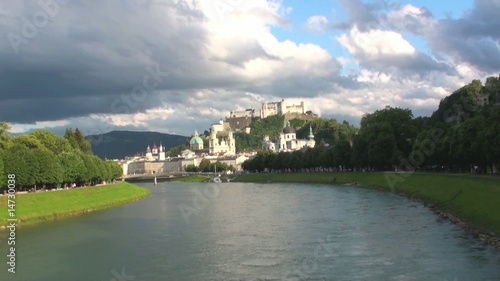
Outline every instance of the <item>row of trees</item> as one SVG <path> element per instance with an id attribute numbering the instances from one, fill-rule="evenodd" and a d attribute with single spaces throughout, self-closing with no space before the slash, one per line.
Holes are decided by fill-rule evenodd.
<path id="1" fill-rule="evenodd" d="M 500 77 L 489 77 L 484 87 L 478 79 L 457 90 L 450 96 L 442 100 L 437 111 L 430 117 L 414 117 L 411 110 L 407 109 L 387 107 L 369 114 L 365 114 L 361 120 L 359 131 L 352 131 L 349 135 L 349 127 L 345 126 L 343 130 L 333 127 L 329 131 L 321 129 L 317 124 L 311 123 L 316 135 L 324 134 L 320 143 L 313 149 L 288 153 L 279 153 L 261 152 L 254 158 L 244 163 L 243 168 L 247 171 L 321 169 L 319 168 L 370 170 L 412 170 L 416 169 L 434 171 L 467 172 L 474 170 L 481 172 L 498 170 L 500 158 Z M 488 97 L 487 105 L 478 103 L 478 97 Z"/>
<path id="2" fill-rule="evenodd" d="M 16 186 L 21 190 L 31 188 L 56 186 L 62 184 L 91 185 L 122 176 L 122 170 L 119 164 L 113 161 L 105 161 L 92 154 L 90 143 L 79 130 L 67 129 L 64 136 L 60 137 L 47 130 L 37 130 L 30 133 L 14 137 L 6 134 L 10 127 L 6 123 L 0 122 L 0 187 L 6 187 L 7 174 L 16 174 Z"/>
<path id="3" fill-rule="evenodd" d="M 211 163 L 211 161 L 207 159 L 203 159 L 200 163 L 199 166 L 195 166 L 194 164 L 190 164 L 185 167 L 185 171 L 190 172 L 212 172 L 216 171 L 222 173 L 228 171 L 233 171 L 236 169 L 231 165 L 226 164 L 228 163 L 218 161 L 214 163 Z"/>
<path id="4" fill-rule="evenodd" d="M 271 151 L 260 151 L 255 157 L 248 160 L 242 164 L 242 168 L 247 171 L 259 172 L 268 171 L 274 171 L 278 172 L 291 171 L 293 172 L 307 170 L 329 169 L 337 171 L 342 170 L 347 170 L 352 168 L 351 162 L 352 152 L 351 146 L 345 138 L 336 142 L 333 146 L 326 147 L 319 146 L 305 150 L 299 150 L 291 152 L 285 152 L 275 153 Z"/>

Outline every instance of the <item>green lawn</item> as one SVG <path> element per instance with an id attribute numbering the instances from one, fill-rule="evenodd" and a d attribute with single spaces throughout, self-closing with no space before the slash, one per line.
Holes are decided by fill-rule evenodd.
<path id="1" fill-rule="evenodd" d="M 91 211 L 105 209 L 110 207 L 127 203 L 148 196 L 150 192 L 148 189 L 139 187 L 129 183 L 122 182 L 116 184 L 103 186 L 80 188 L 66 190 L 42 192 L 23 194 L 16 194 L 15 203 L 15 213 L 18 220 L 18 224 L 32 224 Z M 8 217 L 7 196 L 0 196 L 0 221 L 5 222 Z"/>
<path id="2" fill-rule="evenodd" d="M 333 183 L 334 179 L 337 184 L 356 183 L 360 185 L 404 194 L 423 201 L 464 221 L 469 226 L 489 233 L 493 232 L 496 236 L 500 236 L 500 178 L 465 175 L 437 174 L 416 173 L 410 174 L 386 173 L 298 173 L 294 174 L 256 174 L 239 176 L 235 181 L 246 182 L 281 182 L 322 183 Z M 392 187 L 389 181 L 396 182 Z"/>
<path id="3" fill-rule="evenodd" d="M 189 175 L 191 176 L 173 178 L 172 181 L 177 182 L 205 182 L 209 181 L 210 177 L 206 176 L 198 175 Z"/>

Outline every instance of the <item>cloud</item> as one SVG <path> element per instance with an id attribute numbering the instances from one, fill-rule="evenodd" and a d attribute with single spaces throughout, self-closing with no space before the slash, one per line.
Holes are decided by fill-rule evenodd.
<path id="1" fill-rule="evenodd" d="M 0 119 L 10 122 L 17 132 L 34 128 L 49 127 L 62 132 L 65 126 L 78 127 L 88 134 L 103 133 L 115 129 L 151 130 L 189 135 L 195 127 L 201 130 L 235 110 L 259 107 L 261 102 L 288 99 L 306 102 L 306 107 L 324 116 L 358 120 L 364 114 L 388 105 L 410 107 L 420 114 L 432 112 L 444 96 L 471 80 L 498 74 L 500 67 L 499 42 L 498 1 L 475 1 L 472 9 L 457 18 L 436 19 L 427 8 L 413 5 L 389 4 L 385 1 L 366 3 L 360 0 L 341 0 L 345 17 L 335 21 L 320 15 L 311 15 L 303 27 L 319 35 L 314 38 L 332 39 L 323 34 L 326 30 L 335 32 L 335 38 L 325 45 L 279 39 L 272 33 L 278 29 L 289 29 L 293 22 L 289 19 L 292 9 L 279 0 L 231 1 L 206 1 L 184 0 L 162 1 L 112 1 L 89 2 L 70 1 L 49 12 L 36 1 L 21 0 L 0 3 L 0 36 L 5 39 L 0 41 Z M 47 13 L 47 21 L 36 27 L 37 31 L 27 35 L 28 25 L 34 24 L 34 16 Z M 16 34 L 22 39 L 13 47 L 7 34 Z"/>
<path id="2" fill-rule="evenodd" d="M 314 78 L 327 76 L 339 70 L 339 65 L 328 52 L 317 46 L 309 44 L 296 44 L 290 41 L 280 42 L 270 33 L 269 26 L 286 26 L 290 22 L 282 16 L 291 10 L 275 1 L 229 1 L 227 6 L 218 7 L 214 1 L 181 1 L 141 1 L 72 2 L 58 6 L 58 11 L 38 33 L 26 43 L 18 46 L 19 52 L 17 56 L 8 39 L 0 41 L 0 74 L 5 83 L 0 83 L 0 119 L 13 123 L 29 123 L 85 117 L 94 114 L 136 114 L 136 118 L 166 100 L 171 104 L 179 105 L 185 102 L 183 96 L 196 91 L 206 94 L 206 89 L 220 92 L 215 94 L 214 100 L 224 97 L 224 92 L 232 92 L 234 96 L 225 96 L 234 106 L 238 95 L 250 89 L 284 91 L 264 93 L 278 96 L 285 95 L 293 90 L 272 85 L 304 75 Z M 44 8 L 32 1 L 8 2 L 4 10 L 11 10 L 9 20 L 0 20 L 0 34 L 15 33 L 23 37 L 24 22 L 19 19 L 26 15 L 28 19 Z M 312 93 L 313 85 L 305 85 L 303 92 Z M 150 87 L 145 87 L 145 79 Z M 142 86 L 142 92 L 136 88 Z"/>
<path id="3" fill-rule="evenodd" d="M 500 72 L 500 19 L 495 11 L 500 10 L 500 1 L 479 0 L 475 0 L 473 8 L 465 13 L 461 18 L 455 19 L 450 18 L 439 20 L 434 29 L 428 30 L 424 35 L 427 39 L 432 49 L 439 53 L 449 57 L 456 64 L 463 63 L 467 63 L 484 72 Z"/>
<path id="4" fill-rule="evenodd" d="M 379 1 L 372 3 L 365 3 L 360 0 L 339 0 L 340 3 L 347 13 L 348 19 L 333 24 L 334 29 L 335 28 L 344 30 L 348 30 L 356 26 L 363 32 L 371 29 L 376 28 L 380 25 L 380 18 L 379 14 L 388 6 L 384 1 Z"/>
<path id="5" fill-rule="evenodd" d="M 315 15 L 308 18 L 308 19 L 304 25 L 305 30 L 306 30 L 313 33 L 319 34 L 324 33 L 329 23 L 328 19 L 324 16 L 319 15 Z"/>

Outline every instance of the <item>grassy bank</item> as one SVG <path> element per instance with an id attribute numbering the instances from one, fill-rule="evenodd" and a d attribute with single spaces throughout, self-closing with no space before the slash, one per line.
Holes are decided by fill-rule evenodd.
<path id="1" fill-rule="evenodd" d="M 206 182 L 210 180 L 210 177 L 206 176 L 198 175 L 189 175 L 191 176 L 173 178 L 172 181 L 177 182 Z"/>
<path id="2" fill-rule="evenodd" d="M 235 180 L 242 182 L 289 182 L 312 183 L 333 183 L 335 178 L 336 184 L 356 183 L 363 186 L 376 188 L 403 194 L 409 197 L 420 200 L 442 212 L 449 214 L 463 221 L 468 227 L 493 236 L 500 237 L 500 178 L 492 178 L 464 175 L 432 174 L 415 173 L 411 174 L 385 173 L 298 173 L 296 174 L 260 174 L 244 175 Z M 392 187 L 389 182 L 395 183 Z"/>
<path id="3" fill-rule="evenodd" d="M 125 182 L 110 185 L 64 190 L 22 194 L 16 194 L 15 203 L 15 213 L 19 225 L 34 224 L 87 212 L 104 209 L 115 206 L 131 202 L 148 196 L 150 192 L 148 189 L 142 188 Z M 8 217 L 7 196 L 0 196 L 0 221 L 5 222 Z"/>

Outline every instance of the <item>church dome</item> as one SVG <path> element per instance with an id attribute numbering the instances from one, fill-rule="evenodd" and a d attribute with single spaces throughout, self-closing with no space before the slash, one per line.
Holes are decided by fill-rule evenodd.
<path id="1" fill-rule="evenodd" d="M 296 130 L 291 126 L 290 121 L 286 121 L 285 117 L 284 119 L 284 124 L 283 131 L 281 131 L 285 134 L 295 134 L 296 132 Z"/>
<path id="2" fill-rule="evenodd" d="M 296 130 L 292 127 L 288 125 L 289 126 L 287 126 L 283 129 L 283 133 L 288 134 L 292 134 L 296 133 Z"/>
<path id="3" fill-rule="evenodd" d="M 194 136 L 196 137 L 192 137 L 190 141 L 190 145 L 201 144 L 203 144 L 203 140 L 198 136 Z"/>

